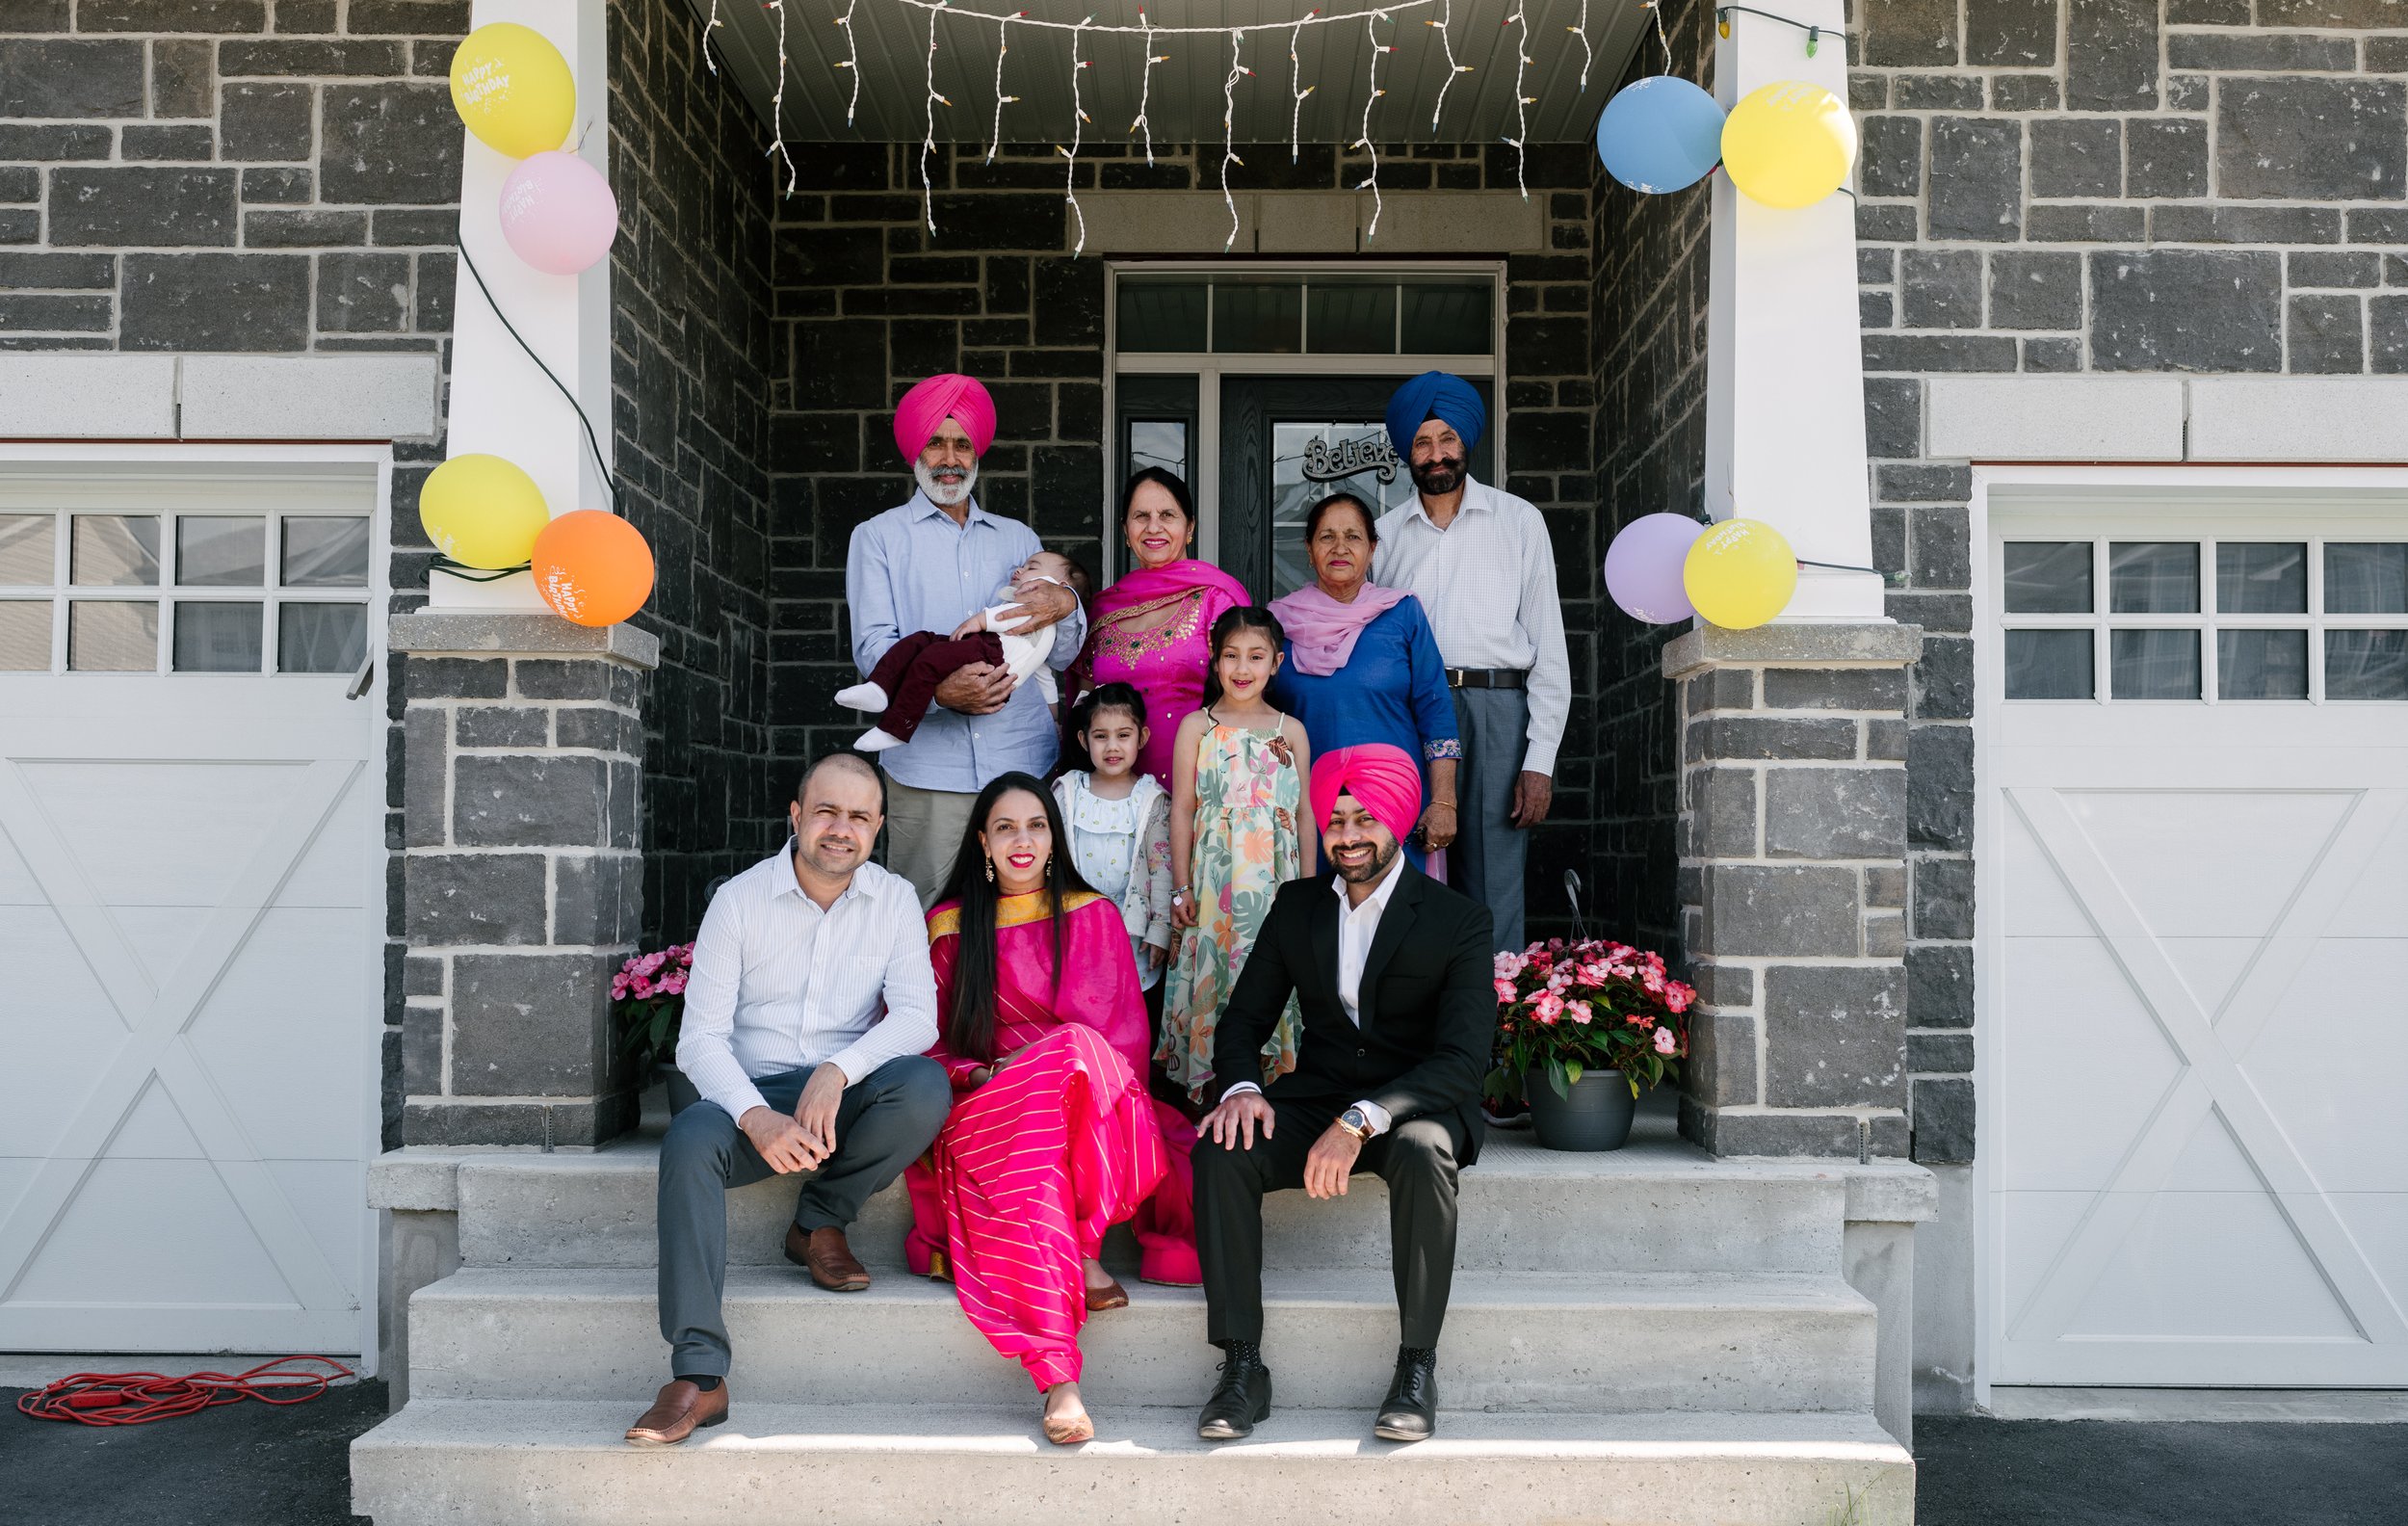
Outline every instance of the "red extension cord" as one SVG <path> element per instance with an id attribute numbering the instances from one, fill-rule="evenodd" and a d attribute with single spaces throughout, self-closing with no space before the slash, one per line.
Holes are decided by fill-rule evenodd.
<path id="1" fill-rule="evenodd" d="M 355 1376 L 348 1366 L 320 1355 L 294 1355 L 272 1360 L 236 1376 L 201 1371 L 178 1379 L 148 1372 L 114 1374 L 77 1373 L 19 1396 L 16 1408 L 29 1417 L 102 1427 L 136 1425 L 197 1412 L 209 1408 L 252 1399 L 275 1406 L 296 1405 L 321 1396 L 334 1381 Z M 329 1372 L 311 1371 L 296 1364 L 320 1363 Z"/>

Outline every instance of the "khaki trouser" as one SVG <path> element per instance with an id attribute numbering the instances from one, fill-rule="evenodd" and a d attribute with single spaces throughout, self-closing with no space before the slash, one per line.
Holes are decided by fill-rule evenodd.
<path id="1" fill-rule="evenodd" d="M 924 909 L 933 905 L 953 872 L 955 859 L 976 798 L 975 794 L 926 790 L 900 783 L 887 776 L 887 848 L 885 867 L 908 880 L 918 891 Z"/>

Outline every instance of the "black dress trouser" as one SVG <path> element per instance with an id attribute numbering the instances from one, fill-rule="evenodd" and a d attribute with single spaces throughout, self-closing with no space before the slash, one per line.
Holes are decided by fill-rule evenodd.
<path id="1" fill-rule="evenodd" d="M 1200 1136 L 1192 1153 L 1197 1237 L 1208 1304 L 1208 1338 L 1214 1345 L 1263 1337 L 1261 1201 L 1268 1192 L 1301 1189 L 1310 1147 L 1348 1104 L 1272 1100 L 1276 1125 L 1269 1139 L 1258 1133 L 1252 1147 L 1226 1147 Z M 1402 1346 L 1436 1347 L 1449 1300 L 1456 1241 L 1458 1160 L 1466 1143 L 1459 1123 L 1452 1118 L 1424 1117 L 1400 1123 L 1365 1144 L 1354 1171 L 1379 1174 L 1389 1187 L 1394 1281 L 1400 1310 Z"/>

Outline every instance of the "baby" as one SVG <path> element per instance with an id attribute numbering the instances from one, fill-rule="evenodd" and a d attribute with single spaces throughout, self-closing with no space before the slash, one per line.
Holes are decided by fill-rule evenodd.
<path id="1" fill-rule="evenodd" d="M 996 603 L 970 618 L 950 637 L 930 630 L 904 636 L 879 659 L 867 680 L 836 694 L 837 703 L 858 710 L 882 712 L 877 724 L 856 739 L 855 749 L 873 752 L 906 744 L 924 718 L 938 684 L 958 670 L 976 662 L 1006 668 L 1016 688 L 1034 675 L 1050 709 L 1058 703 L 1057 678 L 1045 661 L 1054 645 L 1051 630 L 1034 637 L 1015 634 L 1031 617 L 1002 614 L 1046 583 L 1083 593 L 1084 574 L 1074 562 L 1060 553 L 1040 550 L 1023 563 L 995 593 Z"/>

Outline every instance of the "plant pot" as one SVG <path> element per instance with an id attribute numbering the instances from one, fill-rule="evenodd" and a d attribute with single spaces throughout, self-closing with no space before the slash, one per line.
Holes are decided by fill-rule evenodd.
<path id="1" fill-rule="evenodd" d="M 1630 1137 L 1636 1104 L 1626 1076 L 1615 1070 L 1589 1070 L 1570 1084 L 1568 1096 L 1559 1094 L 1544 1066 L 1529 1069 L 1524 1080 L 1524 1093 L 1530 1106 L 1534 1133 L 1541 1146 L 1561 1151 L 1609 1151 L 1623 1147 Z"/>

